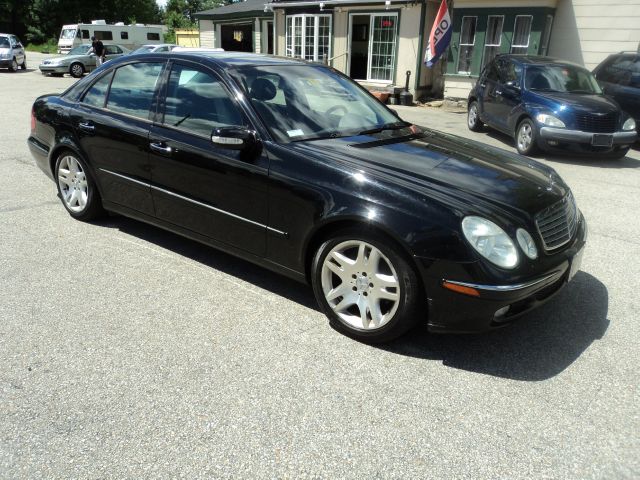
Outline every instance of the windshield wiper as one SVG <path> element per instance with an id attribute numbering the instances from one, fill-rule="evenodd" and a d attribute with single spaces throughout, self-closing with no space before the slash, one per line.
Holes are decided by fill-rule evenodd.
<path id="1" fill-rule="evenodd" d="M 402 121 L 398 122 L 387 123 L 377 127 L 365 130 L 359 132 L 358 135 L 364 135 L 376 133 L 379 133 L 385 130 L 394 130 L 404 128 L 411 125 L 407 122 Z"/>

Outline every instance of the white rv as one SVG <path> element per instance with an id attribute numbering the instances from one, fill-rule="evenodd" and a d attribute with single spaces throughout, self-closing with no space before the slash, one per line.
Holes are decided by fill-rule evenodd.
<path id="1" fill-rule="evenodd" d="M 112 43 L 120 45 L 132 50 L 142 45 L 163 43 L 164 39 L 163 26 L 138 24 L 126 25 L 121 22 L 113 24 L 108 24 L 103 20 L 95 20 L 88 24 L 78 24 L 64 25 L 59 38 L 58 47 L 58 53 L 68 53 L 70 49 L 84 43 L 90 43 L 93 36 L 105 43 Z"/>

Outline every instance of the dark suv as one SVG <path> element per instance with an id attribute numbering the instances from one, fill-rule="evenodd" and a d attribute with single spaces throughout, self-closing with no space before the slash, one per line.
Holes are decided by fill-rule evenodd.
<path id="1" fill-rule="evenodd" d="M 612 99 L 604 95 L 593 74 L 579 65 L 547 57 L 516 55 L 498 55 L 484 69 L 468 98 L 468 127 L 472 130 L 480 130 L 484 123 L 513 137 L 519 153 L 526 155 L 533 155 L 540 149 L 559 153 L 588 154 L 619 158 L 624 157 L 637 138 L 635 121 Z"/>
<path id="2" fill-rule="evenodd" d="M 620 104 L 622 108 L 634 118 L 636 123 L 636 127 L 640 133 L 640 53 L 620 52 L 621 53 L 611 55 L 600 64 L 596 68 L 593 72 L 601 87 L 605 94 L 611 96 Z"/>

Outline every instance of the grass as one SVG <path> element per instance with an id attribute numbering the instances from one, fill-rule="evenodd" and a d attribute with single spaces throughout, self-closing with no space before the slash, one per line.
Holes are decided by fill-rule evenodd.
<path id="1" fill-rule="evenodd" d="M 57 53 L 58 46 L 57 45 L 58 42 L 57 39 L 51 39 L 44 43 L 38 44 L 30 43 L 25 46 L 26 51 L 36 52 L 43 53 L 53 53 L 53 54 Z"/>

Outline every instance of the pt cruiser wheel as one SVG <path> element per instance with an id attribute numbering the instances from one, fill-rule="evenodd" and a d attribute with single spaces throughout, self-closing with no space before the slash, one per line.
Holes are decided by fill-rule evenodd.
<path id="1" fill-rule="evenodd" d="M 357 234 L 340 236 L 324 243 L 317 252 L 313 266 L 313 286 L 317 301 L 336 329 L 360 340 L 372 343 L 388 341 L 405 333 L 418 319 L 418 279 L 413 269 L 391 243 L 381 236 L 375 235 L 365 237 Z"/>
<path id="2" fill-rule="evenodd" d="M 538 152 L 537 141 L 537 133 L 536 128 L 532 121 L 528 118 L 523 120 L 519 125 L 516 132 L 516 144 L 518 152 L 523 155 L 533 155 Z"/>
<path id="3" fill-rule="evenodd" d="M 478 104 L 476 101 L 472 101 L 469 105 L 468 110 L 468 118 L 467 118 L 469 130 L 478 132 L 482 130 L 483 124 L 480 120 L 478 108 Z"/>
<path id="4" fill-rule="evenodd" d="M 81 220 L 89 220 L 95 218 L 101 211 L 101 203 L 98 192 L 85 164 L 74 154 L 70 152 L 64 152 L 57 160 L 55 169 L 57 181 L 57 185 L 60 198 L 64 206 L 72 217 Z"/>

